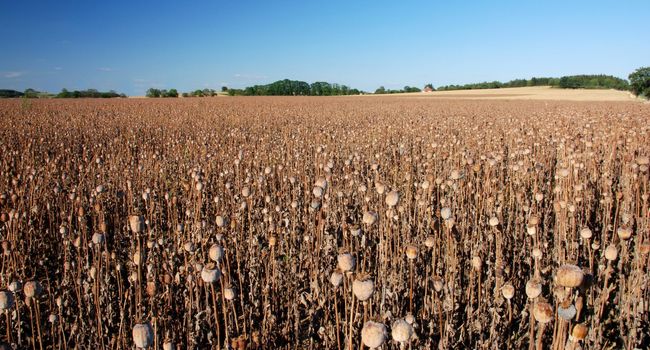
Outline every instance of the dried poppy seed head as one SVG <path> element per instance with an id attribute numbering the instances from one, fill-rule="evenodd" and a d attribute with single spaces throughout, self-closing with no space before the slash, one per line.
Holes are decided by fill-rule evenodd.
<path id="1" fill-rule="evenodd" d="M 444 285 L 442 278 L 438 276 L 434 276 L 433 279 L 433 285 L 436 292 L 440 292 L 442 289 Z"/>
<path id="2" fill-rule="evenodd" d="M 41 294 L 42 290 L 42 288 L 41 284 L 37 281 L 30 281 L 26 283 L 25 284 L 23 290 L 24 294 L 29 298 L 32 298 L 37 297 Z"/>
<path id="3" fill-rule="evenodd" d="M 451 218 L 452 212 L 450 208 L 446 207 L 445 207 L 441 209 L 440 212 L 442 219 L 447 220 Z"/>
<path id="4" fill-rule="evenodd" d="M 319 177 L 315 182 L 315 184 L 314 185 L 323 189 L 323 190 L 327 190 L 328 184 L 327 179 L 324 177 Z"/>
<path id="5" fill-rule="evenodd" d="M 139 233 L 143 231 L 144 229 L 144 220 L 142 216 L 135 215 L 131 215 L 130 217 L 129 215 L 129 224 L 130 228 L 133 233 Z"/>
<path id="6" fill-rule="evenodd" d="M 542 291 L 542 286 L 540 282 L 535 279 L 531 279 L 526 283 L 525 290 L 528 297 L 528 298 L 533 299 L 537 298 L 541 293 Z"/>
<path id="7" fill-rule="evenodd" d="M 353 292 L 357 298 L 361 301 L 365 301 L 369 299 L 372 295 L 374 291 L 374 283 L 370 276 L 361 273 L 353 283 Z"/>
<path id="8" fill-rule="evenodd" d="M 8 288 L 12 293 L 16 293 L 21 287 L 21 285 L 19 281 L 13 281 L 9 284 Z"/>
<path id="9" fill-rule="evenodd" d="M 409 323 L 402 319 L 396 321 L 392 324 L 391 331 L 392 338 L 396 341 L 402 343 L 409 341 L 413 334 L 413 327 Z"/>
<path id="10" fill-rule="evenodd" d="M 497 225 L 498 227 L 499 221 L 497 217 L 491 217 L 489 220 L 489 225 L 492 227 L 496 227 Z"/>
<path id="11" fill-rule="evenodd" d="M 577 312 L 576 307 L 572 304 L 570 302 L 566 303 L 563 303 L 558 306 L 557 312 L 559 316 L 563 319 L 567 321 L 569 321 L 574 318 Z"/>
<path id="12" fill-rule="evenodd" d="M 338 267 L 341 271 L 346 272 L 348 272 L 353 270 L 355 266 L 355 260 L 353 256 L 349 253 L 342 253 L 337 256 L 337 259 Z"/>
<path id="13" fill-rule="evenodd" d="M 3 311 L 8 310 L 12 308 L 14 304 L 14 297 L 12 292 L 8 291 L 0 291 L 0 311 Z"/>
<path id="14" fill-rule="evenodd" d="M 378 194 L 381 195 L 385 192 L 386 186 L 383 184 L 379 182 L 375 182 L 375 189 Z"/>
<path id="15" fill-rule="evenodd" d="M 330 282 L 335 288 L 339 286 L 342 283 L 343 279 L 343 275 L 341 272 L 337 271 L 333 271 L 330 277 Z"/>
<path id="16" fill-rule="evenodd" d="M 315 186 L 312 191 L 312 194 L 317 198 L 322 198 L 324 193 L 324 192 L 323 188 L 316 186 Z"/>
<path id="17" fill-rule="evenodd" d="M 555 278 L 556 283 L 561 286 L 566 287 L 573 288 L 577 287 L 582 283 L 584 276 L 582 269 L 575 265 L 569 264 L 564 264 L 558 268 Z"/>
<path id="18" fill-rule="evenodd" d="M 235 296 L 235 293 L 233 288 L 229 287 L 225 287 L 223 292 L 224 294 L 224 298 L 227 300 L 234 300 Z"/>
<path id="19" fill-rule="evenodd" d="M 215 221 L 217 226 L 221 228 L 225 226 L 226 222 L 226 221 L 221 215 L 217 215 Z"/>
<path id="20" fill-rule="evenodd" d="M 625 241 L 626 240 L 630 239 L 632 235 L 632 231 L 631 228 L 627 227 L 619 227 L 617 230 L 617 234 L 620 239 Z"/>
<path id="21" fill-rule="evenodd" d="M 593 235 L 592 231 L 587 227 L 585 227 L 580 230 L 580 234 L 581 238 L 585 239 L 586 240 L 590 239 Z"/>
<path id="22" fill-rule="evenodd" d="M 405 251 L 406 255 L 409 260 L 413 260 L 417 258 L 418 253 L 418 249 L 417 246 L 413 245 L 407 245 L 405 249 Z"/>
<path id="23" fill-rule="evenodd" d="M 396 191 L 391 191 L 386 195 L 385 202 L 390 208 L 394 207 L 398 204 L 400 197 L 399 193 Z"/>
<path id="24" fill-rule="evenodd" d="M 617 259 L 618 251 L 617 247 L 613 244 L 610 244 L 605 250 L 605 258 L 610 261 L 613 261 Z"/>
<path id="25" fill-rule="evenodd" d="M 133 328 L 132 334 L 135 345 L 138 348 L 146 349 L 152 346 L 154 338 L 153 330 L 149 322 L 144 324 L 136 324 Z"/>
<path id="26" fill-rule="evenodd" d="M 514 296 L 515 290 L 513 285 L 509 283 L 506 283 L 502 288 L 502 294 L 505 299 L 509 300 L 513 298 Z"/>
<path id="27" fill-rule="evenodd" d="M 97 245 L 99 245 L 103 243 L 104 241 L 104 235 L 100 233 L 94 233 L 92 237 L 92 242 Z"/>
<path id="28" fill-rule="evenodd" d="M 365 211 L 363 215 L 362 221 L 365 225 L 370 226 L 374 224 L 377 221 L 378 217 L 377 213 L 370 211 Z"/>
<path id="29" fill-rule="evenodd" d="M 371 321 L 367 321 L 364 325 L 361 332 L 361 336 L 363 344 L 370 348 L 377 348 L 381 346 L 385 341 L 387 332 L 386 328 L 383 324 Z"/>
<path id="30" fill-rule="evenodd" d="M 548 323 L 553 320 L 554 314 L 552 306 L 548 302 L 541 301 L 534 304 L 533 309 L 533 314 L 535 319 L 539 322 L 544 324 Z"/>
<path id="31" fill-rule="evenodd" d="M 425 247 L 430 248 L 432 248 L 433 247 L 435 243 L 435 239 L 433 235 L 428 235 L 424 242 Z"/>
<path id="32" fill-rule="evenodd" d="M 537 228 L 538 227 L 529 225 L 529 226 L 526 227 L 526 231 L 528 235 L 532 236 L 536 235 L 537 231 Z"/>
<path id="33" fill-rule="evenodd" d="M 221 271 L 212 263 L 210 263 L 202 268 L 201 272 L 201 276 L 202 280 L 206 283 L 214 283 L 218 281 L 220 279 L 221 275 Z"/>
<path id="34" fill-rule="evenodd" d="M 210 247 L 209 252 L 209 256 L 211 260 L 218 263 L 221 262 L 224 256 L 224 248 L 217 244 L 214 244 Z"/>
<path id="35" fill-rule="evenodd" d="M 576 341 L 579 341 L 584 340 L 588 332 L 588 327 L 583 324 L 576 324 L 573 328 L 571 335 Z"/>

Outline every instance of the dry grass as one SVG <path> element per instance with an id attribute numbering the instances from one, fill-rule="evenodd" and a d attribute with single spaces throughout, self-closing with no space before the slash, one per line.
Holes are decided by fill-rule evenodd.
<path id="1" fill-rule="evenodd" d="M 381 348 L 533 348 L 564 349 L 647 348 L 650 343 L 650 256 L 649 205 L 650 105 L 618 102 L 492 101 L 427 97 L 393 96 L 389 97 L 70 100 L 0 101 L 0 239 L 3 245 L 0 260 L 0 337 L 17 348 L 182 348 L 275 348 L 350 349 L 379 344 Z"/>
<path id="2" fill-rule="evenodd" d="M 523 87 L 519 88 L 488 89 L 474 90 L 437 91 L 426 93 L 410 93 L 394 95 L 392 96 L 401 96 L 429 98 L 473 99 L 477 99 L 500 100 L 504 99 L 511 100 L 542 100 L 565 101 L 609 101 L 613 102 L 618 101 L 641 101 L 628 92 L 615 90 L 583 89 L 563 89 L 548 87 Z"/>

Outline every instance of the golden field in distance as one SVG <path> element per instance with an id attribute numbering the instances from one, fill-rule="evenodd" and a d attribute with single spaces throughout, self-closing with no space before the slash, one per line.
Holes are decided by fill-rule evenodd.
<path id="1" fill-rule="evenodd" d="M 616 91 L 524 88 L 386 96 L 318 97 L 229 97 L 166 99 L 58 100 L 0 100 L 0 236 L 2 243 L 0 278 L 0 339 L 19 348 L 200 349 L 210 348 L 257 349 L 433 348 L 566 349 L 644 348 L 650 344 L 650 216 L 649 205 L 650 107 Z"/>

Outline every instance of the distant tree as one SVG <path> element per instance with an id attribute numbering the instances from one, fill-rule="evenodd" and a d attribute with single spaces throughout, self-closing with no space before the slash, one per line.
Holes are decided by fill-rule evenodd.
<path id="1" fill-rule="evenodd" d="M 149 88 L 146 93 L 146 97 L 154 98 L 161 97 L 161 90 L 153 88 Z"/>
<path id="2" fill-rule="evenodd" d="M 58 98 L 69 98 L 73 97 L 72 93 L 67 90 L 68 89 L 63 88 L 60 93 L 55 96 Z"/>
<path id="3" fill-rule="evenodd" d="M 426 84 L 424 88 L 427 89 L 427 88 L 432 90 L 436 90 L 435 89 L 433 86 L 433 84 L 429 83 L 430 84 Z"/>
<path id="4" fill-rule="evenodd" d="M 28 98 L 38 98 L 39 91 L 29 88 L 25 90 L 23 94 L 23 97 Z"/>
<path id="5" fill-rule="evenodd" d="M 15 90 L 5 89 L 0 89 L 0 98 L 10 98 L 19 97 L 23 96 L 23 93 Z"/>
<path id="6" fill-rule="evenodd" d="M 639 68 L 629 75 L 630 85 L 632 93 L 638 96 L 644 96 L 650 99 L 650 67 L 643 67 Z"/>
<path id="7" fill-rule="evenodd" d="M 375 94 L 385 94 L 386 92 L 386 90 L 384 86 L 380 86 L 379 88 L 375 90 Z"/>
<path id="8" fill-rule="evenodd" d="M 221 89 L 222 92 L 226 92 L 228 91 L 228 87 L 226 86 L 222 86 Z"/>

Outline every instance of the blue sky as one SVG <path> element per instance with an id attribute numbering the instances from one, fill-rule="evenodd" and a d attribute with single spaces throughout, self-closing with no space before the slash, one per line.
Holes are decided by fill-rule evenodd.
<path id="1" fill-rule="evenodd" d="M 626 78 L 637 67 L 650 65 L 650 42 L 647 25 L 650 1 L 554 1 L 263 1 L 92 1 L 18 1 L 0 0 L 0 22 L 3 28 L 0 57 L 0 87 L 22 90 L 29 87 L 57 93 L 61 88 L 113 90 L 139 96 L 149 87 L 170 88 L 187 91 L 199 88 L 242 87 L 286 78 L 302 80 L 335 82 L 370 91 L 382 85 L 388 88 L 473 82 L 575 74 L 604 73 Z"/>

